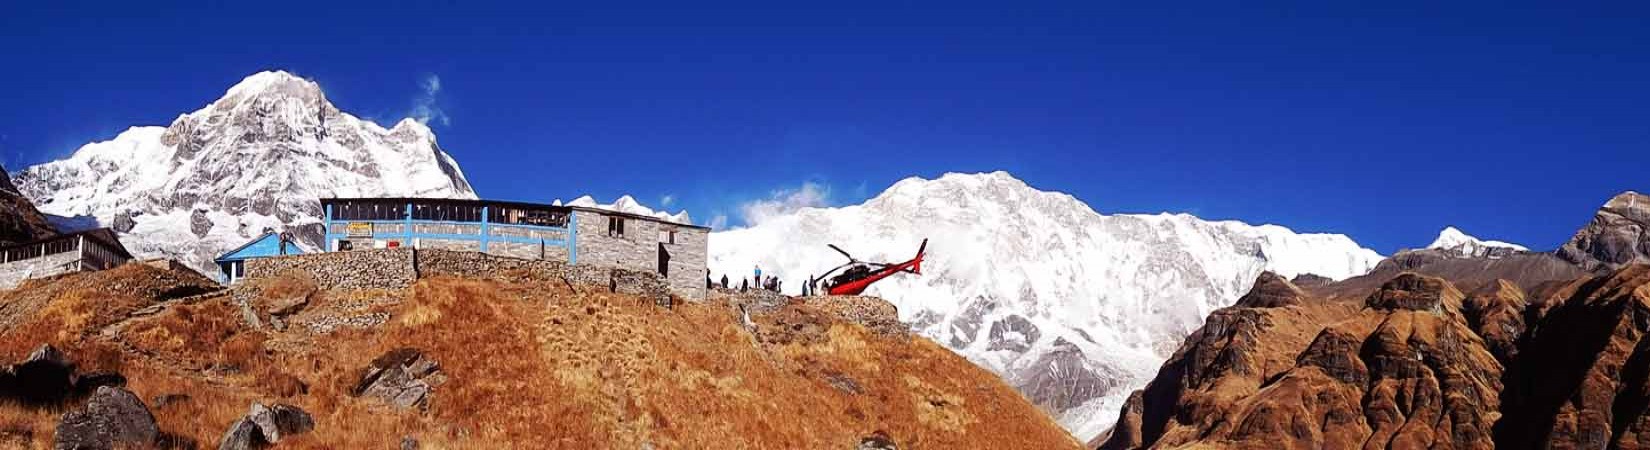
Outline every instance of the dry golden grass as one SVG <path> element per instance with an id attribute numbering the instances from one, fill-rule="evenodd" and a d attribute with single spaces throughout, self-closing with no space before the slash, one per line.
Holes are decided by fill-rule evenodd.
<path id="1" fill-rule="evenodd" d="M 148 402 L 166 394 L 187 394 L 190 399 L 153 409 L 162 429 L 210 447 L 253 401 L 294 403 L 315 415 L 316 431 L 282 442 L 282 448 L 396 448 L 404 436 L 414 436 L 427 448 L 687 448 L 852 448 L 862 437 L 883 431 L 905 448 L 1074 448 L 1080 446 L 1045 415 L 996 378 L 928 340 L 874 333 L 798 302 L 756 320 L 764 330 L 760 339 L 741 327 L 737 312 L 719 304 L 684 304 L 668 311 L 631 296 L 573 291 L 560 283 L 439 278 L 424 280 L 378 309 L 393 316 L 377 328 L 310 335 L 302 326 L 280 331 L 248 329 L 227 297 L 171 306 L 164 313 L 115 323 L 144 299 L 113 300 L 118 306 L 97 306 L 70 292 L 59 295 L 22 323 L 65 324 L 50 335 L 71 357 L 115 360 L 130 381 L 128 387 Z M 399 411 L 347 395 L 370 360 L 400 346 L 416 348 L 440 363 L 450 381 L 435 390 L 427 412 Z M 0 448 L 11 442 L 48 447 L 57 413 L 0 406 Z M 39 343 L 41 334 L 0 334 L 0 352 L 15 358 Z M 315 295 L 303 314 L 318 314 L 361 299 L 348 294 Z M 112 325 L 120 330 L 112 338 L 96 330 Z"/>

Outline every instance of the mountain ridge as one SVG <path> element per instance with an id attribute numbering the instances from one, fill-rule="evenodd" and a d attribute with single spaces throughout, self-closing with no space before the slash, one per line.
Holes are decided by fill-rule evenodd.
<path id="1" fill-rule="evenodd" d="M 64 159 L 28 167 L 17 176 L 17 187 L 45 213 L 116 228 L 129 249 L 140 256 L 176 258 L 205 273 L 215 273 L 211 259 L 270 228 L 292 231 L 311 248 L 321 248 L 319 197 L 409 196 L 476 198 L 456 161 L 439 146 L 430 128 L 409 118 L 387 128 L 346 113 L 331 103 L 317 83 L 283 71 L 254 73 L 229 88 L 222 97 L 193 112 L 181 114 L 168 125 L 132 127 L 109 140 L 86 144 Z"/>
<path id="2" fill-rule="evenodd" d="M 781 276 L 786 292 L 797 293 L 804 280 L 844 261 L 824 244 L 837 244 L 866 261 L 903 260 L 912 256 L 920 239 L 929 238 L 929 258 L 923 275 L 885 279 L 869 291 L 898 304 L 901 318 L 913 329 L 1003 376 L 1084 440 L 1105 429 L 1129 390 L 1146 380 L 1183 334 L 1201 323 L 1203 314 L 1236 301 L 1264 268 L 1297 276 L 1311 273 L 1338 279 L 1360 274 L 1374 267 L 1380 255 L 1339 234 L 1297 234 L 1277 225 L 1254 226 L 1237 221 L 1205 221 L 1186 214 L 1102 214 L 1072 195 L 1035 189 L 1004 171 L 974 174 L 949 173 L 933 179 L 906 177 L 864 203 L 833 208 L 804 208 L 749 227 L 712 233 L 710 244 L 712 277 L 728 274 L 735 286 L 759 265 L 764 273 Z"/>
<path id="3" fill-rule="evenodd" d="M 1639 202 L 1630 191 L 1611 200 L 1570 240 L 1580 252 L 1459 252 L 1463 245 L 1399 252 L 1367 275 L 1292 291 L 1306 293 L 1281 302 L 1243 302 L 1211 313 L 1204 326 L 1190 334 L 1144 389 L 1132 393 L 1112 432 L 1090 443 L 1104 449 L 1173 448 L 1226 445 L 1241 448 L 1336 448 L 1371 447 L 1526 448 L 1643 447 L 1650 414 L 1644 403 L 1650 380 L 1644 377 L 1646 300 L 1650 300 L 1650 266 L 1633 259 L 1631 241 L 1609 239 L 1636 236 Z M 1248 296 L 1264 299 L 1290 296 L 1265 274 Z"/>

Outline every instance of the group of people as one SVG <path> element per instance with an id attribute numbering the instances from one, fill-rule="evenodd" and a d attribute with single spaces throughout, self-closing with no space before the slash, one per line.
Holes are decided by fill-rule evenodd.
<path id="1" fill-rule="evenodd" d="M 754 268 L 753 278 L 740 278 L 738 288 L 739 292 L 747 292 L 752 289 L 758 289 L 776 292 L 782 292 L 783 282 L 779 277 L 771 274 L 764 275 L 759 266 Z M 710 270 L 706 272 L 706 288 L 713 288 L 719 285 L 723 289 L 733 289 L 729 278 L 726 274 L 722 275 L 718 283 L 710 278 Z M 817 295 L 815 284 L 811 276 L 804 281 L 802 293 L 803 296 Z"/>

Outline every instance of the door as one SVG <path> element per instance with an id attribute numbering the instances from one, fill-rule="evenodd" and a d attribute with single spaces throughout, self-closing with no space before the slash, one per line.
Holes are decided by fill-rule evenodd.
<path id="1" fill-rule="evenodd" d="M 661 276 L 668 277 L 668 266 L 670 259 L 670 255 L 664 244 L 657 244 L 658 248 L 658 271 Z"/>

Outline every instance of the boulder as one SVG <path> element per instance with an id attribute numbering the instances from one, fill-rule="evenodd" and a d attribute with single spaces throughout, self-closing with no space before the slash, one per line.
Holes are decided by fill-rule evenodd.
<path id="1" fill-rule="evenodd" d="M 218 450 L 250 450 L 264 447 L 269 444 L 263 440 L 257 425 L 247 418 L 242 418 L 232 424 L 221 439 Z"/>
<path id="2" fill-rule="evenodd" d="M 878 431 L 870 435 L 862 438 L 856 449 L 859 450 L 897 450 L 898 446 L 886 432 Z"/>
<path id="3" fill-rule="evenodd" d="M 434 387 L 444 383 L 446 376 L 440 371 L 439 364 L 423 355 L 420 351 L 410 348 L 399 348 L 386 353 L 375 359 L 366 370 L 352 391 L 353 395 L 373 399 L 401 409 L 416 407 L 420 409 L 427 408 L 429 397 Z"/>
<path id="4" fill-rule="evenodd" d="M 154 443 L 159 433 L 154 417 L 137 396 L 122 388 L 105 386 L 98 388 L 84 408 L 64 414 L 57 427 L 54 442 L 55 449 L 106 449 L 136 447 L 146 447 Z"/>
<path id="5" fill-rule="evenodd" d="M 243 450 L 263 448 L 271 444 L 277 443 L 283 439 L 313 430 L 314 424 L 312 417 L 306 412 L 296 406 L 280 404 L 269 407 L 259 403 L 254 403 L 245 417 L 239 419 L 231 425 L 220 440 L 219 450 Z"/>
<path id="6" fill-rule="evenodd" d="M 11 399 L 30 406 L 41 406 L 61 403 L 73 394 L 74 381 L 73 377 L 74 365 L 58 350 L 48 344 L 38 348 L 23 361 L 0 370 L 0 399 Z"/>
<path id="7" fill-rule="evenodd" d="M 265 440 L 270 443 L 278 443 L 282 438 L 307 432 L 314 428 L 313 418 L 306 412 L 295 406 L 284 404 L 277 404 L 272 407 L 254 403 L 246 418 L 255 424 Z"/>

